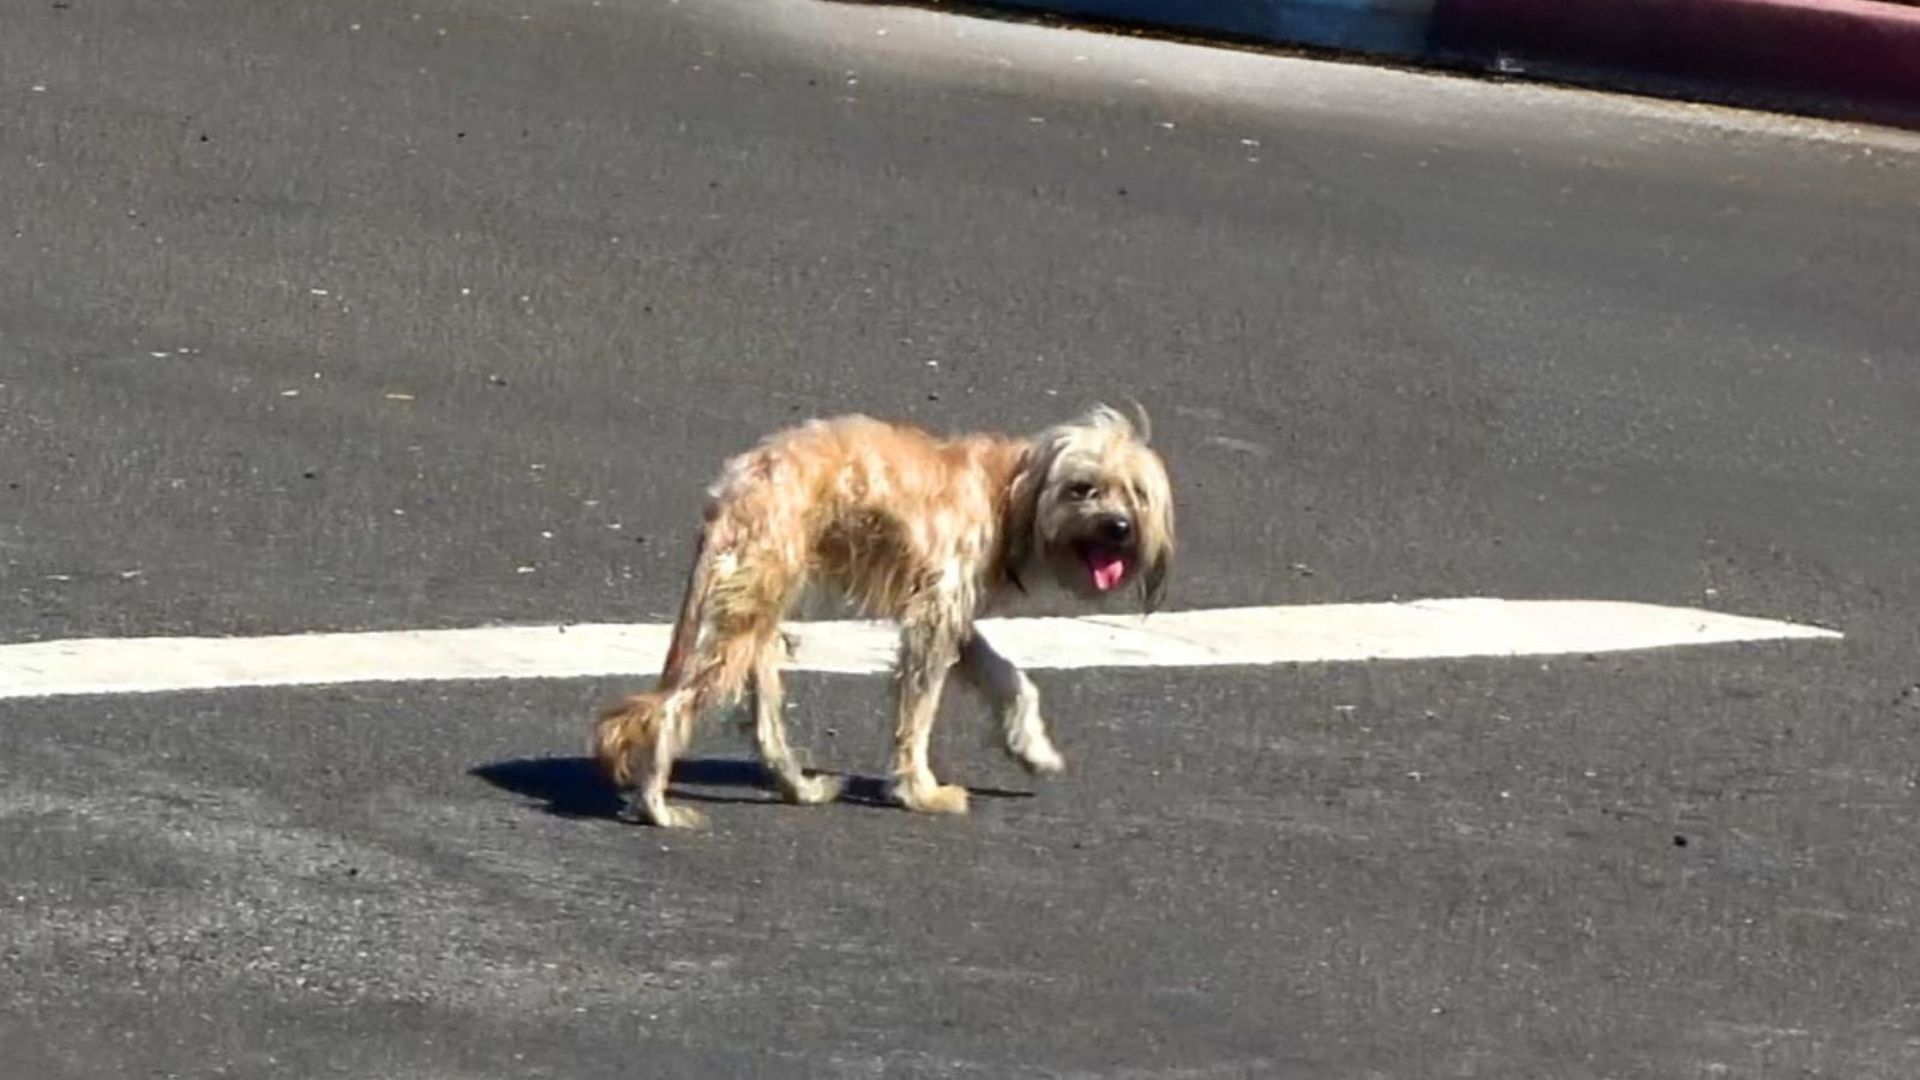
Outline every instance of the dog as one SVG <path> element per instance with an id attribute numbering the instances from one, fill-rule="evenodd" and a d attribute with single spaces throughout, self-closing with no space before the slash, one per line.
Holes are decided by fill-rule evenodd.
<path id="1" fill-rule="evenodd" d="M 603 710 L 592 730 L 590 752 L 617 785 L 630 789 L 633 815 L 662 828 L 702 825 L 702 816 L 665 798 L 671 769 L 704 713 L 732 707 L 751 692 L 756 750 L 783 798 L 798 805 L 833 801 L 841 792 L 841 777 L 805 774 L 789 747 L 783 719 L 781 669 L 791 643 L 781 625 L 806 594 L 835 593 L 861 615 L 899 624 L 891 798 L 911 811 L 964 814 L 967 790 L 937 781 L 928 761 L 929 738 L 948 673 L 955 667 L 994 704 L 1007 752 L 1033 773 L 1057 773 L 1065 766 L 1040 715 L 1038 691 L 1029 678 L 979 634 L 975 619 L 1031 586 L 1053 586 L 1080 600 L 1097 602 L 1134 589 L 1145 614 L 1162 600 L 1176 541 L 1171 483 L 1163 458 L 1148 445 L 1150 422 L 1102 405 L 1028 438 L 977 433 L 949 438 L 859 415 L 816 420 L 770 435 L 754 448 L 728 461 L 710 489 L 695 557 L 658 684 Z"/>

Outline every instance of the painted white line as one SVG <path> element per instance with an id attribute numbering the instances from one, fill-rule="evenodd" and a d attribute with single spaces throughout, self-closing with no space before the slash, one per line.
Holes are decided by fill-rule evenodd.
<path id="1" fill-rule="evenodd" d="M 1777 639 L 1840 638 L 1839 632 L 1804 625 L 1681 608 L 1615 602 L 1454 599 L 1399 603 L 1214 609 L 1133 616 L 983 620 L 981 629 L 1008 658 L 1031 669 L 1164 666 L 1173 667 L 1580 654 Z M 664 657 L 671 629 L 663 624 L 588 624 L 582 625 L 294 635 L 250 638 L 81 639 L 0 646 L 0 699 L 342 683 L 653 675 Z M 842 621 L 794 624 L 800 642 L 792 667 L 811 671 L 866 674 L 888 671 L 894 654 L 894 630 L 882 623 Z"/>

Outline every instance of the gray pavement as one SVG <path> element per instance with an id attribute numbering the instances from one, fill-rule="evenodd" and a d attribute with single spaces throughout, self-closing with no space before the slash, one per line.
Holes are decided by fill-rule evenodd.
<path id="1" fill-rule="evenodd" d="M 860 804 L 789 809 L 755 786 L 740 736 L 715 723 L 684 774 L 714 828 L 673 836 L 624 824 L 578 759 L 587 713 L 618 681 L 331 688 L 8 703 L 0 717 L 0 1076 L 1913 1076 L 1920 1067 L 1915 921 L 1920 575 L 1916 575 L 1920 140 L 1881 132 L 847 5 L 445 2 L 416 5 L 213 2 L 34 4 L 0 32 L 0 640 L 666 618 L 675 602 L 700 489 L 722 456 L 790 418 L 857 409 L 949 427 L 1035 427 L 1100 396 L 1145 400 L 1178 476 L 1186 548 L 1170 602 L 1178 607 L 1479 594 L 1644 600 L 1822 623 L 1848 639 L 1587 658 L 1050 674 L 1039 678 L 1072 771 L 1035 784 L 990 750 L 984 725 L 957 705 L 940 731 L 939 762 L 980 794 L 969 819 L 937 822 Z M 866 771 L 881 763 L 882 689 L 875 680 L 797 677 L 793 720 L 822 765 Z"/>

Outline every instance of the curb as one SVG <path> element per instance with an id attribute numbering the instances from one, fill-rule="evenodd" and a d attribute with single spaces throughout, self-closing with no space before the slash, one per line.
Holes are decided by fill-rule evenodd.
<path id="1" fill-rule="evenodd" d="M 984 0 L 983 6 L 1051 14 L 1068 18 L 1161 29 L 1261 43 L 1297 45 L 1416 58 L 1426 53 L 1429 25 L 1435 0 Z"/>
<path id="2" fill-rule="evenodd" d="M 1604 88 L 1920 129 L 1920 8 L 1877 0 L 980 0 L 985 6 L 1264 44 L 1314 47 L 1375 55 L 1434 67 L 1462 68 Z"/>
<path id="3" fill-rule="evenodd" d="M 1433 53 L 1501 72 L 1536 64 L 1549 66 L 1541 74 L 1580 82 L 1701 97 L 1846 119 L 1920 128 L 1920 8 L 1872 0 L 1436 0 L 1429 41 Z"/>

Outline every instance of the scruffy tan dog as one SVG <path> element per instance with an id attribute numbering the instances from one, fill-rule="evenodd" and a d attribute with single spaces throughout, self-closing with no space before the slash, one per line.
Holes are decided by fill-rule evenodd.
<path id="1" fill-rule="evenodd" d="M 1148 613 L 1160 600 L 1175 542 L 1169 477 L 1159 456 L 1148 447 L 1145 413 L 1137 425 L 1112 407 L 1098 406 L 1083 416 L 1024 439 L 982 433 L 943 440 L 920 430 L 856 416 L 814 421 L 776 434 L 729 462 L 712 489 L 690 579 L 657 689 L 628 697 L 602 714 L 592 734 L 592 752 L 619 785 L 635 787 L 635 810 L 657 826 L 699 825 L 698 813 L 665 800 L 671 768 L 703 713 L 735 704 L 751 684 L 757 749 L 785 798 L 798 804 L 831 801 L 841 792 L 840 778 L 802 773 L 787 745 L 780 671 L 786 653 L 782 622 L 809 588 L 835 591 L 861 614 L 901 624 L 892 794 L 902 805 L 926 813 L 963 813 L 968 801 L 964 787 L 939 784 L 928 764 L 929 737 L 948 670 L 955 665 L 995 703 L 1008 752 L 1033 772 L 1057 772 L 1065 765 L 1046 732 L 1034 684 L 975 630 L 974 620 L 1010 592 L 1048 581 L 1088 601 L 1134 584 Z"/>

